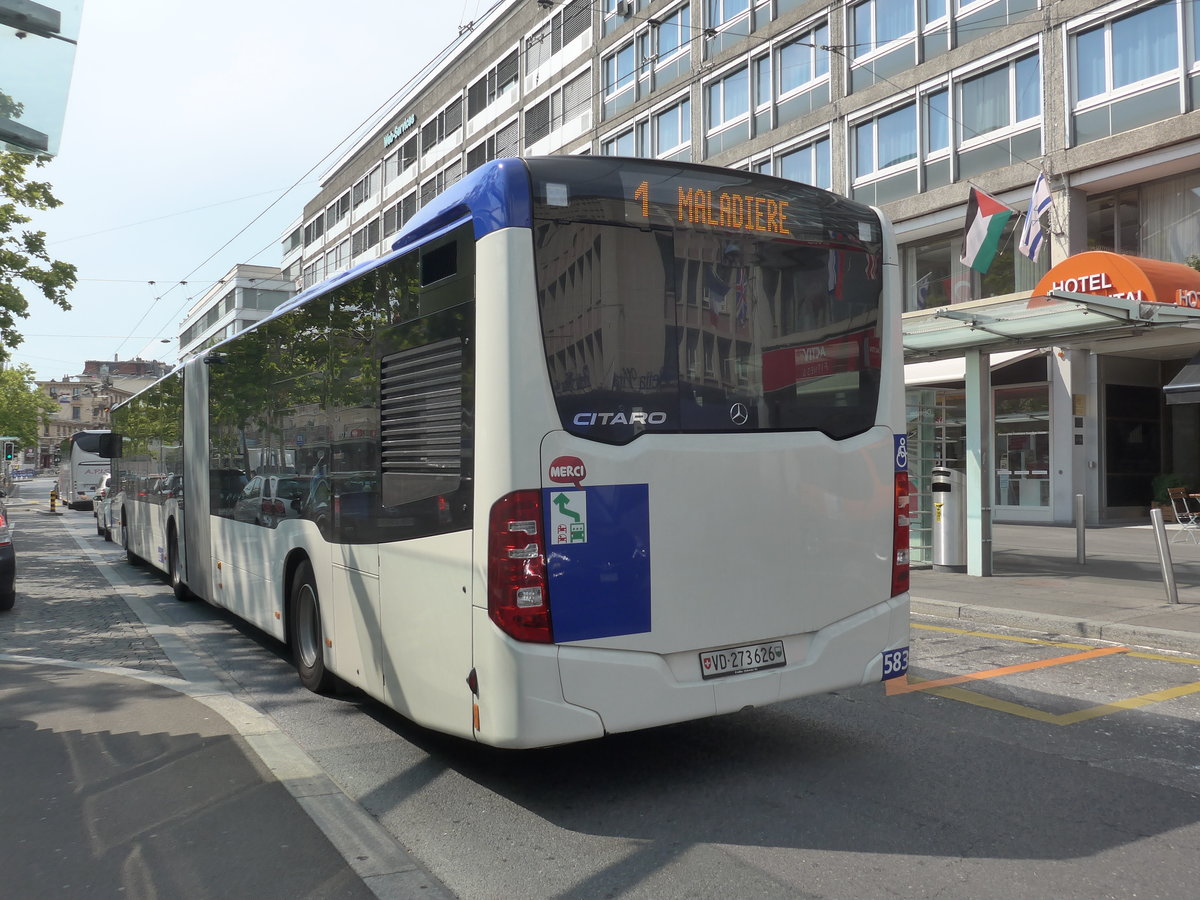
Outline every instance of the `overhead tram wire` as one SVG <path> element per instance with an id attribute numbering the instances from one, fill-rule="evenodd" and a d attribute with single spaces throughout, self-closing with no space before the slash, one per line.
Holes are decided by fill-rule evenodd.
<path id="1" fill-rule="evenodd" d="M 154 304 L 179 286 L 187 284 L 189 279 L 218 255 L 256 223 L 314 172 L 347 145 L 352 143 L 372 128 L 377 126 L 382 116 L 393 108 L 396 101 L 401 96 L 445 58 L 448 53 L 458 44 L 471 29 L 465 32 L 460 30 L 454 38 L 372 112 L 341 141 L 319 160 L 288 188 L 234 235 L 189 272 L 186 276 L 154 300 L 138 322 L 138 326 L 153 309 Z M 132 338 L 132 331 L 117 348 L 116 353 Z M 496 0 L 484 14 L 488 13 L 505 0 Z M 175 312 L 175 319 L 186 307 L 186 303 Z M 214 280 L 209 287 L 219 282 Z M 156 337 L 161 336 L 161 329 Z"/>
<path id="2" fill-rule="evenodd" d="M 460 26 L 457 35 L 345 138 L 245 226 L 191 271 L 186 278 L 165 291 L 155 302 L 181 285 L 244 233 L 340 149 L 378 124 L 383 113 L 392 109 L 395 101 L 439 62 L 473 29 L 475 21 Z M 888 77 L 878 74 L 871 63 L 862 63 L 879 81 L 890 85 L 902 94 L 911 93 L 915 102 L 928 104 L 920 94 L 920 84 L 905 88 Z M 750 41 L 751 47 L 739 50 L 748 53 L 777 39 L 777 35 L 762 35 L 727 28 L 725 32 Z M 853 65 L 853 61 L 845 51 L 865 45 L 861 43 L 819 45 L 809 42 L 793 42 L 797 44 L 839 55 Z M 706 60 L 692 72 L 688 79 L 681 81 L 681 85 L 693 86 L 718 67 L 710 60 Z M 993 30 L 994 23 L 1008 19 L 1007 14 L 979 19 L 972 26 L 955 30 L 959 35 L 974 30 Z M 715 36 L 717 29 L 696 24 L 690 24 L 685 28 L 694 35 Z M 950 123 L 979 136 L 957 117 L 935 111 L 944 116 Z M 660 17 L 646 15 L 630 15 L 629 20 L 661 24 Z M 589 100 L 603 97 L 606 88 L 601 84 L 588 96 Z M 598 0 L 592 0 L 584 7 L 589 11 L 603 11 Z M 1041 172 L 1042 167 L 1027 159 L 1014 155 L 1015 159 Z M 1043 21 L 1041 31 L 1046 32 L 1067 19 L 1056 22 Z M 250 258 L 256 257 L 277 243 L 274 239 Z M 190 297 L 176 312 L 175 317 L 179 316 L 194 298 Z M 497 0 L 484 12 L 485 16 L 505 0 Z M 205 291 L 219 283 L 219 279 L 207 284 Z M 850 0 L 843 0 L 842 7 L 850 7 Z M 1048 18 L 1048 8 L 1042 11 L 1044 20 Z"/>

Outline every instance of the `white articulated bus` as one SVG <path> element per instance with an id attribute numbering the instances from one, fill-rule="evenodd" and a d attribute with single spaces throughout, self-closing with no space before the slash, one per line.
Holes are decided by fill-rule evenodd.
<path id="1" fill-rule="evenodd" d="M 71 510 L 92 509 L 93 497 L 100 485 L 103 476 L 109 472 L 109 461 L 98 454 L 103 437 L 109 434 L 108 430 L 98 429 L 77 432 L 62 442 L 59 449 L 58 495 L 61 501 Z"/>
<path id="2" fill-rule="evenodd" d="M 908 667 L 908 507 L 898 274 L 892 227 L 877 211 L 818 189 L 765 176 L 696 165 L 603 157 L 501 159 L 478 168 L 416 213 L 387 254 L 305 291 L 253 328 L 229 339 L 114 410 L 123 455 L 113 460 L 124 547 L 168 572 L 179 596 L 197 595 L 291 644 L 302 682 L 317 691 L 341 678 L 422 725 L 496 746 L 533 748 L 692 719 L 899 676 Z"/>

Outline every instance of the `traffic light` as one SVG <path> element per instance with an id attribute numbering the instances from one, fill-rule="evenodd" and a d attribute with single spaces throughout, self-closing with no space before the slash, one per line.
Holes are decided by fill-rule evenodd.
<path id="1" fill-rule="evenodd" d="M 4 457 L 5 461 L 12 461 L 14 454 L 14 442 L 9 441 L 4 443 Z"/>

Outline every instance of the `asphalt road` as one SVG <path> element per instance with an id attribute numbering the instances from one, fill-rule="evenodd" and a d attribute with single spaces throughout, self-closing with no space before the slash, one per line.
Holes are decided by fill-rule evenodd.
<path id="1" fill-rule="evenodd" d="M 88 554 L 71 561 L 42 560 L 19 542 L 22 579 L 53 578 L 54 567 L 116 567 L 130 587 L 96 591 L 91 607 L 144 604 L 169 625 L 167 639 L 227 688 L 267 712 L 342 788 L 385 826 L 431 872 L 461 898 L 602 898 L 1127 897 L 1193 897 L 1200 852 L 1200 663 L 1169 656 L 1062 643 L 960 622 L 914 621 L 911 689 L 890 692 L 878 685 L 708 720 L 543 751 L 503 753 L 426 732 L 361 696 L 318 697 L 301 690 L 282 646 L 205 604 L 178 604 L 160 579 L 120 562 L 120 550 L 96 536 L 90 514 L 68 512 L 61 520 Z M 43 655 L 86 653 L 91 661 L 122 653 L 134 666 L 171 667 L 165 653 L 138 650 L 149 633 L 114 612 L 106 613 L 104 651 L 69 610 L 0 622 L 4 651 Z M 64 606 L 43 589 L 44 607 Z"/>

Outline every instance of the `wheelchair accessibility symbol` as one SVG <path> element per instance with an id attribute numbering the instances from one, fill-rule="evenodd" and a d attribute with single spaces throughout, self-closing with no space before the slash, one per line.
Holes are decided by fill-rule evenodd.
<path id="1" fill-rule="evenodd" d="M 907 434 L 894 435 L 895 445 L 895 471 L 907 471 Z"/>

